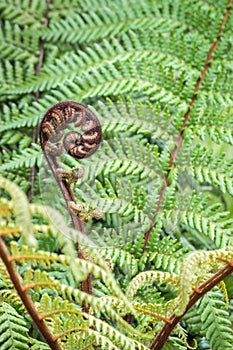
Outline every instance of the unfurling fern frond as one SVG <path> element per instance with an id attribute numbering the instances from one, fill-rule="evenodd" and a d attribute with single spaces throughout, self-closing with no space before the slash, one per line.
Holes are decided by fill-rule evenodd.
<path id="1" fill-rule="evenodd" d="M 233 0 L 136 0 L 8 0 L 0 3 L 0 167 L 2 174 L 0 178 L 0 254 L 5 265 L 0 265 L 0 297 L 3 306 L 1 320 L 0 349 L 47 349 L 36 329 L 44 322 L 46 342 L 60 349 L 166 350 L 196 348 L 230 349 L 233 342 L 232 327 L 232 274 L 233 202 L 233 168 L 232 151 L 233 139 L 232 56 Z M 74 158 L 67 151 L 66 132 L 80 132 L 76 146 L 99 150 L 90 157 Z M 38 321 L 28 322 L 27 297 L 31 299 Z M 100 125 L 86 133 L 90 112 L 98 118 Z M 80 115 L 73 112 L 71 100 L 80 108 Z M 38 134 L 43 135 L 42 148 L 46 157 L 42 156 Z M 25 296 L 24 302 L 16 296 L 16 291 Z M 219 287 L 206 294 L 206 285 L 210 288 Z M 101 144 L 96 143 L 96 135 L 101 135 Z M 221 291 L 226 298 L 226 311 Z M 65 194 L 63 202 L 60 190 Z"/>
<path id="2" fill-rule="evenodd" d="M 197 286 L 199 284 L 209 276 L 212 271 L 213 267 L 216 263 L 222 259 L 227 259 L 231 260 L 233 254 L 231 250 L 228 251 L 223 249 L 222 250 L 208 251 L 198 251 L 189 255 L 182 263 L 180 272 L 178 286 L 179 284 L 179 300 L 178 307 L 176 313 L 179 315 L 183 313 L 188 303 L 190 294 L 191 294 L 193 286 Z M 203 264 L 205 266 L 205 270 L 202 269 Z"/>

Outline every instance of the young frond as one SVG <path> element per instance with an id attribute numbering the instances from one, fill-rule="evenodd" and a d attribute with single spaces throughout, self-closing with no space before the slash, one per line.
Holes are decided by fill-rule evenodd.
<path id="1" fill-rule="evenodd" d="M 159 283 L 157 284 L 170 283 L 176 286 L 177 277 L 175 274 L 171 274 L 166 272 L 156 271 L 147 271 L 139 273 L 136 277 L 132 279 L 127 288 L 126 293 L 127 297 L 131 300 L 133 299 L 134 295 L 136 295 L 138 290 L 144 286 L 146 284 L 152 285 L 155 282 Z"/>
<path id="2" fill-rule="evenodd" d="M 192 287 L 196 286 L 210 276 L 214 266 L 219 265 L 219 258 L 232 259 L 233 252 L 229 250 L 229 251 L 222 249 L 223 250 L 207 251 L 199 251 L 192 253 L 186 257 L 182 263 L 180 271 L 178 284 L 179 288 L 179 301 L 178 306 L 176 312 L 177 315 L 181 315 L 184 311 L 188 303 L 190 294 L 192 293 Z"/>

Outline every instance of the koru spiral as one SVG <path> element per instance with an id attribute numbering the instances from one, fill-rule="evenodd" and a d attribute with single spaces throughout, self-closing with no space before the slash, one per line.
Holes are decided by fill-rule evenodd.
<path id="1" fill-rule="evenodd" d="M 72 156 L 78 159 L 86 158 L 93 154 L 98 148 L 102 140 L 102 130 L 98 119 L 90 109 L 79 103 L 68 101 L 63 101 L 52 106 L 45 114 L 41 122 L 40 129 L 40 138 L 41 146 L 46 155 L 55 157 L 61 155 L 65 151 Z M 72 130 L 69 131 L 71 123 L 76 127 L 80 127 L 82 133 Z"/>

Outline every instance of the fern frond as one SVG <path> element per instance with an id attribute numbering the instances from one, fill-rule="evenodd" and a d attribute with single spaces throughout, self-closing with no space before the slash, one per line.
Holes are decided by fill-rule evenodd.
<path id="1" fill-rule="evenodd" d="M 207 151 L 207 149 L 198 145 L 195 150 L 189 151 L 189 158 L 185 165 L 181 165 L 179 170 L 184 171 L 192 177 L 196 179 L 199 183 L 206 184 L 211 184 L 219 188 L 222 192 L 226 193 L 233 194 L 232 182 L 233 174 L 233 160 L 226 160 L 226 156 L 224 152 L 221 152 L 218 156 L 214 156 L 213 151 Z M 176 165 L 179 167 L 179 158 Z"/>
<path id="2" fill-rule="evenodd" d="M 111 221 L 119 220 L 119 229 L 121 220 L 123 226 L 128 222 L 133 220 L 136 226 L 142 225 L 142 230 L 148 228 L 150 224 L 150 216 L 151 212 L 147 211 L 144 207 L 145 203 L 141 203 L 141 207 L 136 202 L 135 198 L 132 198 L 132 193 L 129 193 L 130 189 L 134 187 L 129 185 L 127 189 L 127 184 L 121 189 L 125 189 L 124 193 L 116 193 L 114 197 L 112 192 L 109 196 L 103 189 L 102 184 L 96 181 L 96 189 L 99 193 L 96 193 L 95 189 L 88 185 L 87 184 L 83 185 L 81 189 L 77 189 L 76 192 L 79 198 L 86 203 L 91 205 L 94 208 L 98 208 L 107 216 L 101 219 L 105 221 L 111 226 Z M 105 183 L 107 182 L 107 178 L 105 178 Z M 108 188 L 108 185 L 105 185 L 106 189 Z M 109 214 L 111 217 L 110 219 Z"/>
<path id="3" fill-rule="evenodd" d="M 233 195 L 233 187 L 232 183 L 233 179 L 233 174 L 232 170 L 226 168 L 232 168 L 233 162 L 231 161 L 224 164 L 226 165 L 221 168 L 212 168 L 211 164 L 208 165 L 210 166 L 203 166 L 195 165 L 195 164 L 186 168 L 187 172 L 189 173 L 201 183 L 204 183 L 214 185 L 218 187 L 224 193 L 228 193 L 232 195 Z"/>
<path id="4" fill-rule="evenodd" d="M 5 302 L 11 305 L 16 311 L 21 313 L 26 311 L 25 310 L 24 305 L 23 305 L 21 300 L 15 290 L 11 289 L 4 289 L 1 287 L 0 295 L 0 299 L 1 303 Z M 9 288 L 11 285 L 8 284 L 7 287 Z M 1 282 L 2 284 L 2 281 Z"/>
<path id="5" fill-rule="evenodd" d="M 102 150 L 98 155 L 94 155 L 92 161 L 88 159 L 85 160 L 85 171 L 83 179 L 91 181 L 96 177 L 102 173 L 105 176 L 111 173 L 117 173 L 120 175 L 127 175 L 132 178 L 136 177 L 140 179 L 151 179 L 160 177 L 159 171 L 153 166 L 157 163 L 158 149 L 156 146 L 148 148 L 143 143 L 136 140 L 126 140 L 123 143 L 123 139 L 119 140 L 115 139 L 110 142 L 103 142 Z M 77 162 L 72 161 L 69 156 L 65 160 L 66 164 L 70 159 L 72 166 L 77 166 Z"/>
<path id="6" fill-rule="evenodd" d="M 177 23 L 161 17 L 156 7 L 148 1 L 144 1 L 134 6 L 129 7 L 127 11 L 121 6 L 112 2 L 111 7 L 105 7 L 100 10 L 84 12 L 80 14 L 74 13 L 66 19 L 61 20 L 59 24 L 56 20 L 49 25 L 48 29 L 44 31 L 43 38 L 55 42 L 58 40 L 62 42 L 76 43 L 85 41 L 86 42 L 94 41 L 107 36 L 113 36 L 129 29 L 146 28 L 155 28 L 161 32 L 181 26 L 184 27 L 181 23 Z M 78 25 L 80 29 L 79 33 L 75 33 L 73 29 Z"/>
<path id="7" fill-rule="evenodd" d="M 27 126 L 29 127 L 33 126 L 37 126 L 41 118 L 41 117 L 49 107 L 52 104 L 56 103 L 57 99 L 53 97 L 53 99 L 50 95 L 49 97 L 45 98 L 41 105 L 37 101 L 32 103 L 30 101 L 30 105 L 26 102 L 23 106 L 23 114 L 22 112 L 22 108 L 18 106 L 18 111 L 15 107 L 14 109 L 14 113 L 12 113 L 13 117 L 9 123 L 7 126 L 7 124 L 0 126 L 0 132 L 4 132 L 4 131 L 13 129 L 20 128 Z"/>
<path id="8" fill-rule="evenodd" d="M 96 96 L 113 96 L 129 93 L 133 96 L 141 92 L 150 97 L 155 101 L 159 101 L 175 106 L 179 106 L 179 111 L 185 112 L 187 108 L 187 103 L 191 96 L 190 90 L 194 87 L 195 81 L 195 76 L 185 74 L 185 71 L 181 71 L 177 77 L 176 71 L 172 68 L 162 69 L 162 65 L 152 63 L 148 70 L 147 62 L 142 59 L 140 63 L 124 62 L 109 63 L 99 68 L 93 68 L 83 74 L 69 83 L 69 87 L 64 84 L 52 92 L 57 99 L 76 99 L 83 100 L 88 98 L 92 98 Z M 183 88 L 184 79 L 186 82 L 186 89 Z"/>
<path id="9" fill-rule="evenodd" d="M 163 222 L 162 217 L 158 216 L 157 219 L 158 225 L 152 230 L 146 251 L 140 258 L 139 263 L 139 267 L 141 271 L 148 270 L 157 270 L 162 268 L 162 270 L 167 271 L 171 273 L 179 273 L 180 269 L 181 259 L 183 255 L 187 252 L 186 248 L 182 247 L 180 242 L 175 239 L 171 239 L 168 235 L 163 237 Z"/>
<path id="10" fill-rule="evenodd" d="M 25 148 L 30 145 L 31 141 L 30 137 L 29 137 L 21 132 L 20 131 L 16 131 L 10 130 L 8 132 L 4 133 L 3 137 L 1 139 L 0 144 L 3 145 L 10 145 L 19 144 L 19 149 L 21 149 L 22 148 L 21 145 L 25 146 L 23 148 Z"/>
<path id="11" fill-rule="evenodd" d="M 23 317 L 11 306 L 5 302 L 3 302 L 0 307 L 0 343 L 2 349 L 29 349 L 28 342 L 28 334 L 29 330 L 25 321 Z"/>
<path id="12" fill-rule="evenodd" d="M 168 270 L 172 272 L 176 272 L 179 271 L 180 265 L 180 261 L 172 256 L 173 255 L 170 256 L 164 253 L 157 252 L 154 252 L 150 253 L 145 253 L 141 258 L 139 262 L 139 266 L 140 270 L 145 270 L 147 266 L 148 265 L 152 265 L 156 267 L 154 268 L 159 268 L 161 267 L 166 270 Z"/>
<path id="13" fill-rule="evenodd" d="M 37 31 L 32 31 L 28 28 L 24 27 L 22 31 L 18 24 L 12 25 L 10 21 L 6 21 L 6 22 L 2 24 L 2 28 L 0 30 L 0 37 L 2 38 L 2 42 L 0 45 L 0 59 L 5 59 L 17 61 L 19 60 L 22 61 L 26 60 L 34 65 L 37 61 L 37 57 L 39 46 L 39 40 Z"/>
<path id="14" fill-rule="evenodd" d="M 77 100 L 82 101 L 97 96 L 117 96 L 115 95 L 130 93 L 132 96 L 141 93 L 151 97 L 153 101 L 158 101 L 163 104 L 165 103 L 178 109 L 176 114 L 183 115 L 188 107 L 188 102 L 192 96 L 191 92 L 195 83 L 195 77 L 191 75 L 186 76 L 185 71 L 180 72 L 178 77 L 176 70 L 169 67 L 167 72 L 156 64 L 151 65 L 149 71 L 145 61 L 142 60 L 140 65 L 129 62 L 125 62 L 109 63 L 99 68 L 93 68 L 66 84 L 62 84 L 47 97 L 43 98 L 43 106 L 40 102 L 35 102 L 25 110 L 21 121 L 17 119 L 6 126 L 0 128 L 0 132 L 14 128 L 25 126 L 37 125 L 41 116 L 50 105 L 58 100 Z M 183 89 L 184 80 L 186 88 Z"/>
<path id="15" fill-rule="evenodd" d="M 110 140 L 125 133 L 126 138 L 136 134 L 138 135 L 142 135 L 154 141 L 158 140 L 162 140 L 170 150 L 173 143 L 172 137 L 176 131 L 171 124 L 169 129 L 166 128 L 167 119 L 172 119 L 172 113 L 166 108 L 162 108 L 159 103 L 153 104 L 148 101 L 147 103 L 142 103 L 139 101 L 130 99 L 128 96 L 126 99 L 120 98 L 113 102 L 110 98 L 103 102 L 99 101 L 97 105 L 95 105 L 95 113 L 97 113 L 98 117 L 101 122 L 104 138 Z M 154 127 L 156 123 L 156 130 Z"/>
<path id="16" fill-rule="evenodd" d="M 146 271 L 140 273 L 135 277 L 132 279 L 127 288 L 126 292 L 126 296 L 131 300 L 136 294 L 138 289 L 142 288 L 145 284 L 149 284 L 150 285 L 154 283 L 152 282 L 158 282 L 158 284 L 161 284 L 166 282 L 171 283 L 174 285 L 176 284 L 177 277 L 175 274 L 171 274 L 166 272 L 156 271 Z"/>
<path id="17" fill-rule="evenodd" d="M 166 67 L 171 66 L 175 66 L 177 70 L 183 70 L 187 68 L 189 49 L 192 56 L 194 48 L 190 45 L 195 43 L 195 47 L 200 39 L 197 35 L 191 35 L 189 40 L 185 37 L 175 39 L 181 40 L 179 48 L 181 52 L 177 52 L 177 45 L 174 49 L 174 39 L 175 33 L 171 32 L 168 39 L 159 34 L 155 35 L 154 31 L 149 31 L 141 30 L 135 32 L 131 31 L 123 34 L 121 40 L 117 38 L 113 38 L 109 40 L 105 39 L 101 44 L 95 43 L 94 46 L 90 46 L 83 50 L 66 54 L 62 58 L 54 60 L 56 61 L 42 69 L 39 76 L 26 83 L 21 87 L 14 89 L 14 93 L 25 93 L 48 90 L 56 87 L 60 84 L 64 84 L 67 80 L 72 81 L 84 72 L 89 70 L 93 67 L 97 68 L 103 66 L 108 62 L 136 61 L 147 60 L 147 62 L 161 64 Z M 198 73 L 195 70 L 191 71 L 191 67 L 189 67 L 190 74 L 194 75 Z M 185 57 L 183 51 L 186 46 Z M 195 66 L 195 60 L 191 62 Z M 184 63 L 183 59 L 187 60 Z"/>
<path id="18" fill-rule="evenodd" d="M 130 339 L 104 322 L 95 318 L 95 317 L 85 315 L 87 317 L 89 322 L 89 326 L 91 326 L 99 332 L 105 336 L 109 336 L 110 333 L 111 335 L 111 339 L 117 344 L 121 344 L 121 346 L 125 349 L 130 349 L 128 350 L 135 348 L 140 349 L 147 349 L 147 348 L 138 342 L 134 340 Z M 132 339 L 133 338 L 134 334 L 131 334 Z"/>
<path id="19" fill-rule="evenodd" d="M 138 263 L 134 256 L 127 252 L 121 249 L 117 248 L 112 248 L 108 247 L 110 248 L 103 248 L 99 249 L 100 253 L 104 258 L 111 259 L 111 260 L 114 265 L 117 264 L 124 272 L 125 270 L 125 274 L 129 274 L 130 276 L 131 277 L 137 274 L 138 270 Z"/>
<path id="20" fill-rule="evenodd" d="M 37 265 L 37 264 L 42 262 L 45 266 L 52 261 L 57 261 L 61 263 L 65 263 L 69 265 L 73 273 L 74 278 L 78 283 L 86 278 L 89 273 L 92 273 L 95 278 L 99 278 L 103 280 L 106 285 L 110 288 L 119 299 L 123 300 L 127 308 L 129 308 L 132 312 L 132 306 L 130 305 L 128 300 L 118 286 L 114 278 L 105 263 L 105 269 L 102 268 L 90 261 L 76 258 L 76 259 L 65 257 L 67 256 L 58 255 L 54 253 L 50 254 L 47 252 L 36 252 L 33 248 L 29 254 L 27 246 L 23 247 L 22 252 L 20 252 L 18 245 L 14 242 L 12 242 L 11 245 L 12 254 L 14 255 L 16 260 L 20 260 L 22 263 L 26 261 L 30 261 Z M 47 278 L 45 274 L 42 276 L 40 276 L 40 270 L 37 270 L 36 275 L 36 280 L 44 280 L 44 276 Z M 88 297 L 84 293 L 77 291 L 77 296 L 84 298 Z M 28 278 L 34 278 L 30 268 L 27 273 Z M 88 300 L 85 301 L 89 302 Z"/>
<path id="21" fill-rule="evenodd" d="M 40 166 L 42 162 L 42 156 L 40 147 L 34 143 L 33 147 L 35 148 L 27 148 L 23 150 L 21 154 L 15 154 L 13 155 L 13 159 L 8 163 L 6 163 L 0 166 L 0 170 L 5 171 L 7 171 L 15 169 L 19 169 L 24 167 L 26 168 L 30 168 L 36 165 Z"/>
<path id="22" fill-rule="evenodd" d="M 17 227 L 21 229 L 25 240 L 29 245 L 35 244 L 35 241 L 33 236 L 32 235 L 32 229 L 30 212 L 27 198 L 25 194 L 18 187 L 18 186 L 6 179 L 2 177 L 0 177 L 0 187 L 4 189 L 11 197 L 13 202 L 13 210 L 16 220 Z"/>
<path id="23" fill-rule="evenodd" d="M 202 325 L 202 329 L 210 345 L 212 350 L 227 350 L 232 348 L 232 341 L 233 335 L 232 326 L 232 322 L 230 321 L 229 314 L 226 309 L 226 307 L 221 294 L 216 288 L 204 295 L 200 302 L 198 306 L 198 312 L 200 313 Z"/>
<path id="24" fill-rule="evenodd" d="M 190 254 L 182 263 L 179 278 L 179 298 L 180 302 L 177 304 L 179 305 L 176 311 L 176 314 L 179 315 L 183 313 L 187 305 L 189 300 L 189 296 L 192 292 L 192 287 L 197 285 L 205 279 L 212 270 L 214 265 L 218 265 L 219 258 L 232 259 L 232 251 L 223 250 L 207 251 L 198 251 Z"/>
<path id="25" fill-rule="evenodd" d="M 147 339 L 148 337 L 140 333 L 126 322 L 122 319 L 118 317 L 117 329 L 115 326 L 115 330 L 109 325 L 105 322 L 90 314 L 84 312 L 73 303 L 68 303 L 68 300 L 62 300 L 59 296 L 52 300 L 48 294 L 44 293 L 42 296 L 40 303 L 40 312 L 48 319 L 53 317 L 58 318 L 62 317 L 67 314 L 70 318 L 70 321 L 66 323 L 68 327 L 72 327 L 80 323 L 84 323 L 85 327 L 93 327 L 103 335 L 106 336 L 108 332 L 114 334 L 113 341 L 126 346 L 132 345 L 131 340 L 127 341 L 125 334 L 126 333 L 132 338 L 139 337 Z M 100 298 L 101 302 L 105 300 L 106 304 L 111 305 L 108 300 L 112 297 Z M 121 301 L 115 297 L 115 303 L 119 305 Z"/>
<path id="26" fill-rule="evenodd" d="M 2 60 L 4 61 L 0 61 L 0 76 L 1 82 L 0 86 L 1 100 L 5 100 L 7 94 L 11 94 L 12 89 L 16 86 L 24 83 L 24 81 L 28 79 L 28 77 L 34 74 L 34 68 L 32 63 L 28 62 L 21 62 L 19 61 L 11 62 L 8 60 Z"/>
<path id="27" fill-rule="evenodd" d="M 214 242 L 217 248 L 224 248 L 232 245 L 232 219 L 227 219 L 228 214 L 230 213 L 226 212 L 218 213 L 215 215 L 214 211 L 216 211 L 216 205 L 208 207 L 203 211 L 188 209 L 184 210 L 178 209 L 171 210 L 166 213 L 166 218 L 172 221 L 172 218 L 177 218 L 174 220 L 178 220 L 187 227 L 195 230 L 200 233 L 202 233 L 206 236 L 210 238 L 210 240 Z M 221 218 L 221 221 L 218 220 Z"/>
<path id="28" fill-rule="evenodd" d="M 124 246 L 126 251 L 133 255 L 136 259 L 141 257 L 143 249 L 143 244 L 144 242 L 140 234 L 135 234 L 134 230 L 125 225 L 121 228 L 116 229 L 104 227 L 97 231 L 93 229 L 90 233 L 90 237 L 94 242 L 98 242 L 98 247 L 104 247 L 102 248 L 111 247 L 119 248 Z M 137 229 L 140 230 L 140 225 Z M 135 225 L 132 226 L 135 227 Z"/>
<path id="29" fill-rule="evenodd" d="M 31 346 L 30 350 L 49 350 L 50 348 L 47 344 L 43 342 L 33 338 L 30 338 L 30 342 Z"/>
<path id="30" fill-rule="evenodd" d="M 233 132 L 231 128 L 231 125 L 222 126 L 222 124 L 220 125 L 212 125 L 214 126 L 208 125 L 209 126 L 203 125 L 198 125 L 195 129 L 194 133 L 200 137 L 203 142 L 205 138 L 207 134 L 215 143 L 219 144 L 222 142 L 220 141 L 225 142 L 231 145 L 233 145 Z M 229 119 L 229 125 L 231 121 Z"/>
<path id="31" fill-rule="evenodd" d="M 17 24 L 22 26 L 27 25 L 38 27 L 42 24 L 43 16 L 45 9 L 45 2 L 43 1 L 35 0 L 30 3 L 24 0 L 8 0 L 10 1 L 0 3 L 1 17 L 2 17 Z"/>

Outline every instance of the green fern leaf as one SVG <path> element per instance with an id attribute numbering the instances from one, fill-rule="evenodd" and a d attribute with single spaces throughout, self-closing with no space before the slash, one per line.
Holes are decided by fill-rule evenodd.
<path id="1" fill-rule="evenodd" d="M 18 186 L 8 180 L 4 178 L 0 177 L 0 187 L 4 189 L 11 197 L 13 202 L 13 209 L 16 219 L 16 223 L 19 229 L 21 229 L 24 236 L 25 241 L 30 245 L 34 245 L 35 244 L 35 240 L 32 234 L 32 230 L 31 217 L 27 198 L 26 196 Z"/>
<path id="2" fill-rule="evenodd" d="M 5 350 L 8 349 L 29 349 L 28 342 L 29 338 L 28 337 L 28 331 L 27 325 L 24 319 L 21 315 L 17 313 L 15 309 L 8 304 L 3 302 L 0 308 L 0 341 L 1 349 Z"/>
<path id="3" fill-rule="evenodd" d="M 202 329 L 213 350 L 228 350 L 232 349 L 232 339 L 233 337 L 232 324 L 229 317 L 229 313 L 227 311 L 221 293 L 216 289 L 211 291 L 204 295 L 200 302 L 198 307 L 201 317 L 202 325 Z"/>
<path id="4" fill-rule="evenodd" d="M 8 163 L 6 163 L 0 166 L 0 170 L 7 171 L 20 168 L 23 167 L 30 168 L 36 165 L 40 166 L 42 162 L 42 156 L 40 147 L 34 143 L 33 147 L 35 148 L 27 148 L 23 150 L 21 154 L 16 154 L 14 155 L 12 160 Z"/>

